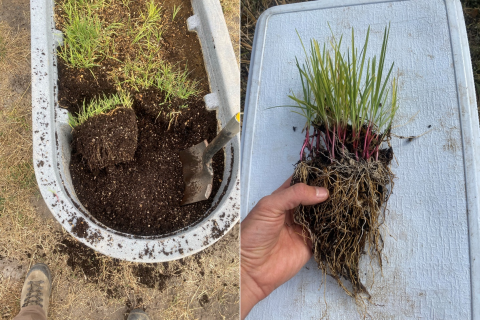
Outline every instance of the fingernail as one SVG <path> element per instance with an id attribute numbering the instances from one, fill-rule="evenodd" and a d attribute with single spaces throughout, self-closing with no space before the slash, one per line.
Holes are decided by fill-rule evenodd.
<path id="1" fill-rule="evenodd" d="M 316 196 L 317 198 L 326 199 L 328 196 L 328 190 L 324 188 L 319 187 L 315 187 L 316 189 Z"/>

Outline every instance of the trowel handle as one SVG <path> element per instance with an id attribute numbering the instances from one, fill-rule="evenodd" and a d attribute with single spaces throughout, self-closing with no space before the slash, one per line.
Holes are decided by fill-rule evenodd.
<path id="1" fill-rule="evenodd" d="M 237 113 L 225 126 L 215 138 L 209 143 L 204 152 L 203 159 L 204 163 L 208 163 L 216 153 L 228 143 L 240 130 L 240 113 Z"/>

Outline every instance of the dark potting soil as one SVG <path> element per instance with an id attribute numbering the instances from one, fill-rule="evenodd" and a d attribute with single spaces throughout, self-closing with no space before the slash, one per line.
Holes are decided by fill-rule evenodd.
<path id="1" fill-rule="evenodd" d="M 81 154 L 83 159 L 87 164 L 91 171 L 102 169 L 106 167 L 128 162 L 133 160 L 137 146 L 138 131 L 135 112 L 129 108 L 117 108 L 110 113 L 97 115 L 89 119 L 84 123 L 76 127 L 73 131 L 73 140 L 72 145 L 74 153 Z"/>
<path id="2" fill-rule="evenodd" d="M 137 150 L 133 161 L 108 167 L 97 172 L 91 172 L 80 154 L 73 152 L 70 167 L 74 187 L 78 198 L 94 217 L 106 225 L 116 230 L 138 235 L 157 235 L 166 234 L 193 224 L 203 217 L 212 204 L 212 199 L 180 207 L 184 186 L 179 151 L 196 144 L 206 137 L 210 142 L 216 134 L 216 119 L 211 119 L 205 108 L 191 108 L 179 117 L 179 126 L 167 131 L 168 123 L 157 123 L 147 117 L 138 116 L 137 122 L 139 133 Z M 218 191 L 223 173 L 224 163 L 224 152 L 219 152 L 213 157 L 214 176 L 213 195 Z"/>
<path id="3" fill-rule="evenodd" d="M 80 201 L 95 218 L 112 229 L 136 235 L 162 235 L 174 232 L 198 222 L 208 213 L 222 180 L 224 168 L 224 152 L 220 151 L 213 158 L 214 179 L 211 199 L 182 207 L 179 206 L 184 190 L 179 152 L 204 140 L 211 141 L 216 135 L 218 126 L 215 112 L 208 112 L 201 97 L 208 93 L 208 79 L 204 68 L 201 48 L 196 35 L 187 31 L 186 19 L 193 14 L 189 0 L 169 0 L 164 3 L 164 8 L 183 5 L 178 15 L 165 32 L 160 48 L 164 51 L 164 59 L 181 69 L 186 65 L 191 72 L 190 77 L 199 81 L 201 92 L 185 101 L 171 101 L 170 105 L 162 105 L 165 95 L 159 90 L 131 91 L 138 130 L 137 149 L 131 162 L 111 165 L 103 169 L 91 171 L 83 156 L 76 149 L 72 151 L 70 170 L 75 191 Z M 108 73 L 119 66 L 114 59 L 103 60 L 98 67 L 88 70 L 70 69 L 59 58 L 58 65 L 59 74 L 58 93 L 59 105 L 76 114 L 83 102 L 88 103 L 93 98 L 117 92 Z M 137 14 L 140 7 L 144 8 L 146 1 L 131 2 L 129 14 Z M 116 35 L 116 43 L 122 44 L 122 35 Z M 109 12 L 104 12 L 103 18 L 108 20 Z M 57 12 L 57 19 L 61 22 L 61 13 Z M 123 14 L 113 10 L 117 16 Z M 188 108 L 181 108 L 184 104 Z"/>

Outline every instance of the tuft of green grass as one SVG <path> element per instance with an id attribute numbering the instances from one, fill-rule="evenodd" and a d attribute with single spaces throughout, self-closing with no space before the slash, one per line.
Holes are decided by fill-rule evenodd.
<path id="1" fill-rule="evenodd" d="M 185 100 L 199 93 L 199 85 L 198 81 L 190 80 L 188 76 L 189 74 L 187 67 L 182 71 L 175 70 L 175 67 L 167 63 L 156 61 L 152 59 L 145 62 L 139 59 L 132 61 L 127 59 L 123 66 L 121 76 L 117 76 L 115 79 L 117 87 L 122 87 L 127 85 L 133 88 L 137 91 L 153 88 L 161 90 L 165 93 L 164 101 L 171 101 L 172 98 Z"/>
<path id="2" fill-rule="evenodd" d="M 131 108 L 133 103 L 132 99 L 128 93 L 120 92 L 120 93 L 111 95 L 110 97 L 105 96 L 94 99 L 87 105 L 84 100 L 83 106 L 80 112 L 75 116 L 69 113 L 69 125 L 74 128 L 82 124 L 92 117 L 100 114 L 104 114 L 110 112 L 118 107 Z"/>
<path id="3" fill-rule="evenodd" d="M 342 54 L 340 49 L 343 36 L 337 41 L 333 33 L 329 51 L 324 43 L 322 48 L 314 38 L 310 43 L 310 49 L 308 53 L 299 35 L 306 56 L 305 63 L 301 64 L 297 61 L 297 65 L 303 89 L 303 98 L 298 98 L 293 94 L 288 96 L 297 103 L 298 113 L 302 115 L 307 119 L 306 130 L 306 139 L 301 152 L 302 158 L 305 147 L 311 151 L 313 147 L 310 141 L 309 130 L 310 126 L 314 126 L 316 138 L 320 141 L 321 135 L 327 150 L 330 154 L 331 159 L 335 159 L 335 151 L 340 144 L 343 150 L 347 144 L 354 147 L 350 151 L 367 160 L 374 154 L 378 155 L 378 149 L 381 143 L 391 129 L 392 122 L 398 107 L 398 83 L 395 78 L 389 82 L 393 67 L 393 63 L 385 74 L 385 60 L 390 27 L 385 28 L 380 56 L 378 60 L 376 56 L 366 59 L 370 30 L 369 26 L 364 44 L 360 51 L 355 47 L 353 27 L 351 37 L 351 49 L 347 49 L 347 54 Z"/>
<path id="4" fill-rule="evenodd" d="M 98 63 L 107 56 L 112 41 L 111 36 L 115 33 L 115 29 L 121 27 L 122 23 L 114 23 L 109 25 L 105 25 L 94 12 L 98 7 L 105 6 L 105 2 L 99 1 L 91 3 L 84 0 L 77 2 L 69 0 L 61 6 L 66 14 L 67 21 L 64 32 L 64 45 L 59 51 L 59 55 L 70 67 L 81 68 L 91 68 L 99 65 Z"/>
<path id="5" fill-rule="evenodd" d="M 177 16 L 179 12 L 182 7 L 180 4 L 178 7 L 175 5 L 174 5 L 172 17 L 172 21 L 174 21 L 175 17 Z"/>
<path id="6" fill-rule="evenodd" d="M 165 100 L 169 101 L 172 97 L 177 98 L 184 100 L 188 99 L 190 96 L 194 96 L 199 93 L 198 86 L 198 81 L 193 81 L 188 78 L 189 73 L 187 67 L 185 67 L 184 71 L 175 71 L 171 65 L 167 64 L 162 64 L 156 74 L 156 87 L 161 90 L 163 90 L 166 94 Z"/>
<path id="7" fill-rule="evenodd" d="M 145 61 L 139 59 L 131 60 L 128 56 L 123 63 L 123 65 L 121 69 L 121 73 L 114 76 L 114 80 L 117 87 L 122 88 L 126 86 L 130 87 L 137 91 L 150 88 L 155 86 L 155 82 L 154 75 L 159 67 L 159 63 L 154 59 L 149 59 Z"/>
<path id="8" fill-rule="evenodd" d="M 146 12 L 142 12 L 140 17 L 142 22 L 139 27 L 135 29 L 136 35 L 132 43 L 135 44 L 144 39 L 147 45 L 151 45 L 153 40 L 157 43 L 161 40 L 163 29 L 161 24 L 162 20 L 162 8 L 155 4 L 154 0 L 152 0 L 147 4 L 147 8 Z"/>

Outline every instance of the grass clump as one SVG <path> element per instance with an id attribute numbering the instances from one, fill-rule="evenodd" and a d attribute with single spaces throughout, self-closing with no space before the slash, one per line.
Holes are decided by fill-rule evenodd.
<path id="1" fill-rule="evenodd" d="M 294 171 L 292 182 L 328 188 L 330 196 L 326 202 L 312 206 L 298 206 L 294 212 L 294 221 L 303 227 L 313 244 L 314 257 L 320 269 L 332 276 L 349 295 L 356 298 L 359 293 L 369 293 L 360 280 L 359 260 L 365 251 L 372 260 L 377 260 L 381 267 L 382 238 L 379 230 L 384 220 L 383 206 L 388 200 L 394 176 L 388 166 L 393 157 L 392 148 L 381 149 L 382 142 L 389 142 L 392 122 L 398 107 L 398 81 L 394 78 L 390 81 L 394 64 L 385 69 L 386 53 L 390 27 L 386 27 L 379 59 L 375 56 L 367 59 L 367 52 L 370 29 L 369 27 L 364 44 L 360 49 L 355 48 L 354 33 L 352 28 L 351 48 L 344 55 L 341 51 L 342 37 L 337 41 L 333 35 L 330 44 L 330 51 L 315 40 L 311 40 L 309 53 L 305 48 L 306 60 L 304 64 L 297 63 L 303 90 L 303 97 L 289 96 L 297 103 L 296 110 L 307 118 L 305 129 L 306 135 L 300 153 L 300 160 Z M 351 287 L 344 283 L 342 279 L 349 280 Z"/>
<path id="2" fill-rule="evenodd" d="M 174 98 L 184 100 L 196 95 L 199 93 L 199 82 L 194 80 L 189 79 L 189 73 L 187 67 L 182 71 L 176 70 L 175 67 L 167 63 L 150 60 L 146 62 L 139 60 L 132 61 L 128 60 L 123 64 L 122 73 L 115 76 L 115 80 L 118 88 L 132 88 L 136 91 L 140 91 L 155 88 L 164 92 L 164 101 L 169 101 Z"/>
<path id="3" fill-rule="evenodd" d="M 69 0 L 64 3 L 62 7 L 66 15 L 67 22 L 64 31 L 64 35 L 65 43 L 59 52 L 59 56 L 71 67 L 78 68 L 91 68 L 99 65 L 99 62 L 107 56 L 111 46 L 111 37 L 118 28 L 123 25 L 119 23 L 105 25 L 93 11 L 102 5 L 98 3 L 89 3 L 85 1 L 76 2 Z"/>
<path id="4" fill-rule="evenodd" d="M 176 71 L 173 66 L 166 64 L 162 64 L 159 69 L 155 76 L 156 78 L 156 87 L 166 93 L 165 100 L 169 101 L 173 97 L 185 100 L 192 96 L 197 95 L 199 91 L 197 86 L 199 85 L 198 81 L 191 80 L 190 81 L 188 77 L 189 73 L 187 67 L 185 67 L 184 71 Z"/>
<path id="5" fill-rule="evenodd" d="M 335 159 L 336 150 L 353 152 L 358 161 L 360 157 L 367 160 L 374 156 L 377 161 L 381 143 L 388 137 L 398 105 L 397 93 L 398 89 L 398 82 L 393 78 L 391 86 L 388 86 L 394 63 L 390 67 L 385 77 L 384 73 L 386 52 L 390 27 L 385 29 L 380 56 L 378 60 L 376 56 L 366 59 L 370 28 L 368 29 L 364 45 L 359 54 L 354 41 L 354 31 L 352 27 L 351 49 L 345 57 L 340 51 L 343 35 L 338 42 L 334 36 L 330 43 L 332 53 L 326 50 L 326 44 L 322 49 L 316 40 L 311 41 L 309 55 L 304 47 L 307 56 L 305 64 L 300 65 L 297 58 L 297 64 L 303 88 L 303 99 L 297 98 L 294 93 L 289 97 L 297 103 L 302 115 L 307 118 L 306 131 L 306 138 L 300 155 L 303 159 L 305 147 L 311 152 L 315 152 L 314 147 L 324 141 L 324 146 L 328 152 L 331 159 Z M 310 142 L 309 127 L 314 126 L 313 138 Z"/>
<path id="6" fill-rule="evenodd" d="M 147 4 L 146 12 L 142 12 L 140 15 L 140 23 L 136 24 L 135 28 L 132 28 L 131 31 L 134 35 L 133 44 L 138 43 L 143 40 L 149 50 L 153 40 L 157 43 L 161 40 L 163 30 L 162 21 L 162 8 L 156 5 L 154 1 L 152 0 Z"/>
<path id="7" fill-rule="evenodd" d="M 130 108 L 132 107 L 133 101 L 128 93 L 120 92 L 122 93 L 114 94 L 109 97 L 105 96 L 93 99 L 87 106 L 84 100 L 84 102 L 81 111 L 75 116 L 69 113 L 69 125 L 74 128 L 84 123 L 89 119 L 97 115 L 107 113 L 119 107 Z"/>

